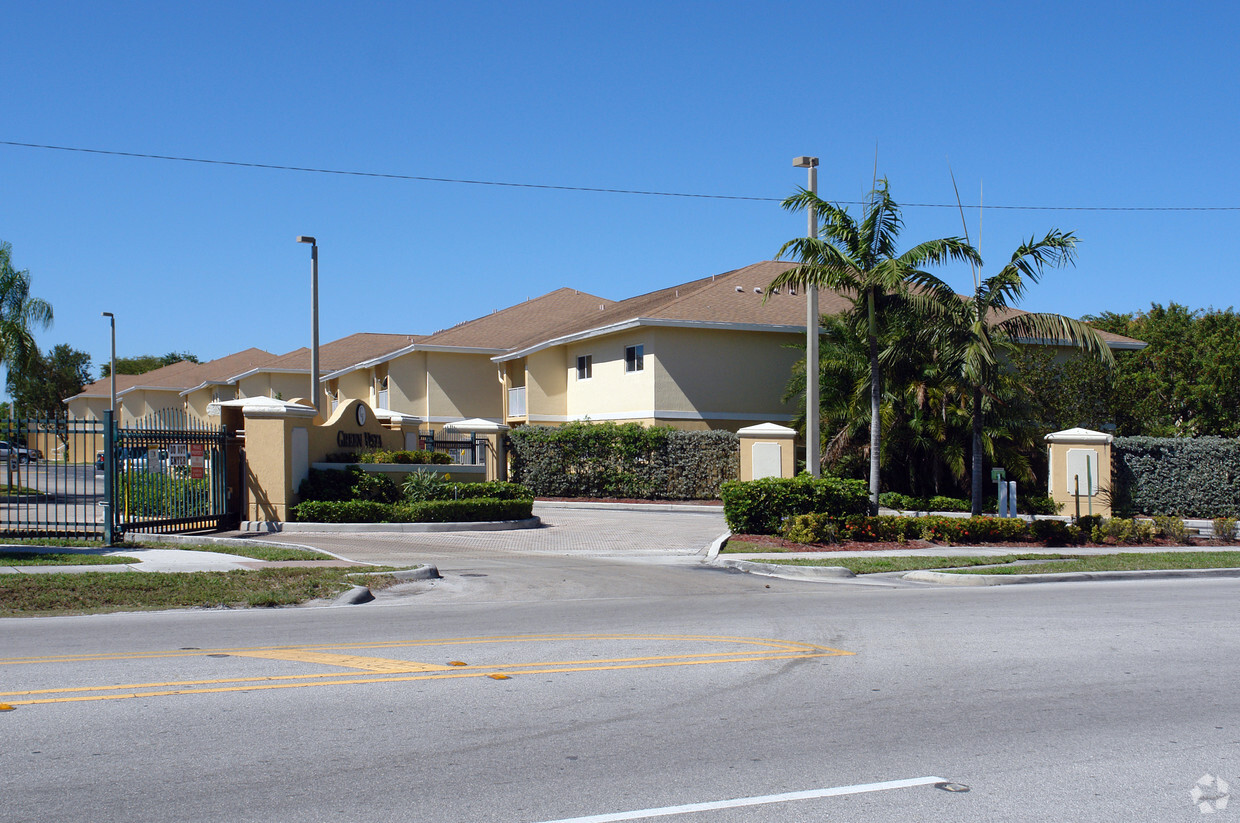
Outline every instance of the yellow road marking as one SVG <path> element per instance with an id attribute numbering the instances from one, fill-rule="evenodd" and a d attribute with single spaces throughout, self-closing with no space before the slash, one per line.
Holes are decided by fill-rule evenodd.
<path id="1" fill-rule="evenodd" d="M 522 635 L 475 638 L 450 638 L 404 641 L 373 641 L 339 644 L 309 644 L 305 645 L 238 648 L 190 649 L 119 654 L 92 654 L 0 659 L 0 665 L 17 665 L 37 663 L 107 661 L 196 657 L 214 654 L 238 654 L 242 652 L 274 650 L 381 649 L 458 645 L 495 644 L 517 642 L 536 642 L 558 640 L 669 640 L 762 645 L 781 650 L 815 650 L 828 648 L 800 642 L 744 637 L 693 635 L 586 634 L 582 635 L 562 634 L 545 635 Z"/>
<path id="2" fill-rule="evenodd" d="M 210 679 L 0 692 L 0 697 L 24 697 L 32 699 L 9 701 L 12 705 L 109 700 L 178 695 L 248 691 L 486 676 L 601 671 L 846 656 L 854 653 L 805 643 L 753 638 L 686 635 L 528 635 L 501 637 L 267 647 L 219 650 L 199 649 L 117 655 L 10 659 L 4 664 L 176 658 L 190 656 L 229 656 L 263 660 L 279 660 L 360 670 L 365 676 L 352 672 L 327 672 Z M 333 653 L 320 650 L 426 648 L 430 646 L 590 640 L 607 641 L 679 641 L 739 644 L 759 647 L 753 650 L 582 660 L 470 664 L 468 668 L 395 659 Z M 39 695 L 63 695 L 58 697 L 35 697 Z"/>
<path id="3" fill-rule="evenodd" d="M 234 651 L 231 656 L 312 663 L 358 669 L 378 673 L 405 673 L 450 670 L 449 666 L 431 664 L 382 658 L 331 654 L 301 649 L 282 649 L 278 650 Z"/>

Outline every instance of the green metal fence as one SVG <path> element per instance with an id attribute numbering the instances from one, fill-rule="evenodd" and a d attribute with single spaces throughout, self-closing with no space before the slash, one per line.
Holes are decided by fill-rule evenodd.
<path id="1" fill-rule="evenodd" d="M 107 514 L 104 471 L 96 463 L 96 455 L 102 455 L 106 433 L 104 421 L 31 418 L 0 420 L 0 470 L 5 474 L 0 487 L 0 537 L 54 537 L 88 539 L 103 539 Z"/>
<path id="2" fill-rule="evenodd" d="M 0 421 L 0 471 L 5 471 L 8 483 L 0 484 L 0 537 L 63 537 L 114 542 L 127 533 L 162 533 L 216 529 L 231 525 L 240 495 L 230 497 L 226 479 L 227 432 L 224 428 L 203 424 L 180 412 L 162 412 L 125 427 L 112 426 L 110 411 L 101 420 L 29 419 Z"/>
<path id="3" fill-rule="evenodd" d="M 113 501 L 117 530 L 123 534 L 133 532 L 163 533 L 220 528 L 229 514 L 225 462 L 227 434 L 224 428 L 201 423 L 178 411 L 164 412 L 136 421 L 135 425 L 119 429 L 115 450 L 115 485 Z"/>

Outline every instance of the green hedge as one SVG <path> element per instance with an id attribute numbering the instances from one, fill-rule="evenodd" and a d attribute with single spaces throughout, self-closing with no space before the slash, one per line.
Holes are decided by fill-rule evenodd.
<path id="1" fill-rule="evenodd" d="M 128 517 L 186 517 L 207 516 L 210 511 L 209 478 L 194 479 L 147 471 L 127 472 L 118 472 L 118 505 L 122 507 L 122 515 Z"/>
<path id="2" fill-rule="evenodd" d="M 1112 459 L 1113 480 L 1112 507 L 1117 514 L 1161 514 L 1208 518 L 1240 516 L 1240 440 L 1217 437 L 1182 438 L 1116 437 L 1113 442 Z"/>
<path id="3" fill-rule="evenodd" d="M 509 433 L 512 479 L 530 488 L 539 497 L 616 497 L 646 499 L 717 499 L 723 483 L 736 478 L 739 472 L 739 436 L 725 431 L 681 431 L 666 427 L 645 427 L 636 423 L 625 424 L 577 422 L 558 427 L 522 426 Z"/>
<path id="4" fill-rule="evenodd" d="M 938 543 L 979 543 L 1044 542 L 1052 546 L 1079 544 L 1089 533 L 1058 520 L 1037 520 L 1029 522 L 1019 518 L 974 517 L 962 518 L 937 516 L 913 517 L 885 516 L 874 517 L 866 516 L 833 517 L 822 514 L 803 514 L 786 518 L 780 533 L 785 539 L 800 543 L 869 542 L 900 542 L 912 539 L 922 539 Z"/>
<path id="5" fill-rule="evenodd" d="M 292 507 L 293 520 L 300 522 L 340 523 L 417 522 L 479 522 L 529 519 L 532 515 L 532 499 L 501 500 L 481 498 L 454 500 L 439 500 L 410 503 L 389 504 L 370 501 L 306 501 Z"/>
<path id="6" fill-rule="evenodd" d="M 757 534 L 777 534 L 785 517 L 796 515 L 816 513 L 834 517 L 867 513 L 869 504 L 868 489 L 865 481 L 826 477 L 815 479 L 805 474 L 791 479 L 770 478 L 744 482 L 736 481 L 724 483 L 721 491 L 727 525 L 734 533 Z"/>

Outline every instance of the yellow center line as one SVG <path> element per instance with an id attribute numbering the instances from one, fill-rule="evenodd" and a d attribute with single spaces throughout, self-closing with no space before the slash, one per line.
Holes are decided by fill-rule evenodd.
<path id="1" fill-rule="evenodd" d="M 551 634 L 547 635 L 523 635 L 470 638 L 450 638 L 391 642 L 371 641 L 357 643 L 204 649 L 192 649 L 116 654 L 92 654 L 0 659 L 0 665 L 16 665 L 40 663 L 58 663 L 178 658 L 274 650 L 384 649 L 506 643 L 515 642 L 541 642 L 559 640 L 668 640 L 742 644 L 764 646 L 783 651 L 816 650 L 827 648 L 804 643 L 763 638 L 693 635 L 587 634 Z"/>
<path id="2" fill-rule="evenodd" d="M 10 705 L 28 705 L 52 703 L 96 701 L 196 694 L 219 693 L 382 683 L 391 683 L 435 679 L 452 679 L 484 677 L 494 672 L 484 668 L 464 671 L 458 669 L 442 672 L 432 672 L 402 676 L 377 676 L 372 678 L 289 683 L 265 683 L 252 685 L 195 689 L 173 689 L 122 694 L 95 695 L 10 701 Z M 572 667 L 554 666 L 507 672 L 510 676 L 520 675 L 657 668 L 682 666 L 792 659 L 849 655 L 853 653 L 834 650 L 817 653 L 804 653 L 773 656 L 741 656 L 727 660 L 692 660 L 672 661 L 668 660 L 610 665 L 595 665 Z"/>

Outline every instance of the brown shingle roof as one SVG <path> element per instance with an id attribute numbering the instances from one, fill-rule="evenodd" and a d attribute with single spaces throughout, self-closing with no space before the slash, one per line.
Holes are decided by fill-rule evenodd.
<path id="1" fill-rule="evenodd" d="M 804 327 L 806 322 L 806 294 L 803 288 L 795 292 L 785 289 L 764 299 L 762 291 L 778 275 L 794 265 L 787 261 L 763 261 L 749 266 L 620 301 L 602 309 L 578 314 L 553 326 L 533 327 L 509 346 L 509 351 L 521 350 L 564 337 L 642 318 L 674 321 Z M 849 310 L 853 304 L 848 296 L 829 289 L 819 289 L 819 310 L 821 314 L 836 314 Z M 1141 346 L 1140 342 L 1118 335 L 1100 332 L 1105 340 L 1120 347 Z"/>
<path id="2" fill-rule="evenodd" d="M 561 288 L 544 295 L 432 334 L 419 341 L 427 345 L 484 348 L 504 350 L 513 348 L 531 337 L 545 338 L 546 331 L 584 317 L 594 317 L 617 302 L 569 288 Z"/>
<path id="3" fill-rule="evenodd" d="M 424 339 L 421 335 L 358 333 L 319 346 L 320 371 L 324 373 L 347 368 L 367 360 L 378 358 Z M 308 372 L 310 368 L 310 351 L 308 347 L 303 347 L 261 364 L 263 370 L 281 371 L 294 370 Z M 239 369 L 229 376 L 235 377 L 249 369 Z"/>

